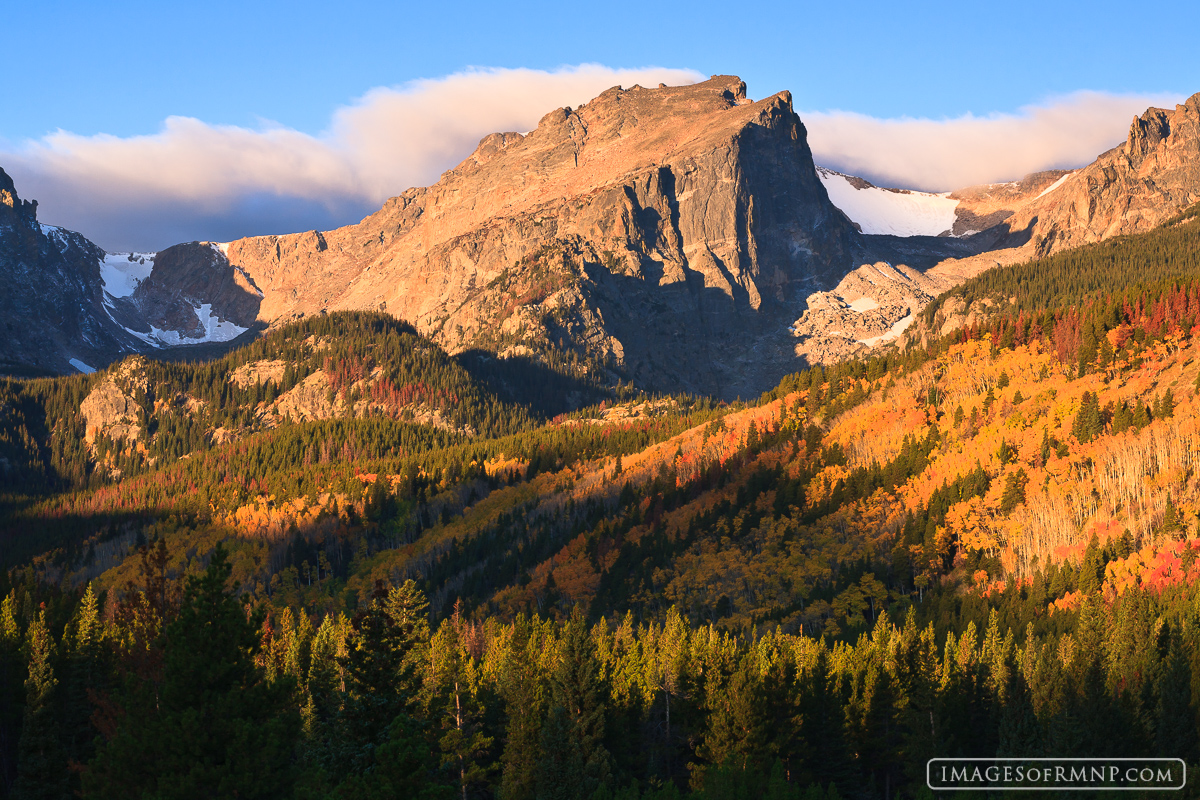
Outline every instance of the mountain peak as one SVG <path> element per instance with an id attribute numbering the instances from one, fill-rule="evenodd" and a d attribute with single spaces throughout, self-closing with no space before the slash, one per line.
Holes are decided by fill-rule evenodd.
<path id="1" fill-rule="evenodd" d="M 0 167 L 0 206 L 13 210 L 8 213 L 14 213 L 27 224 L 32 226 L 36 224 L 36 217 L 37 201 L 23 201 L 18 197 L 13 179 Z"/>
<path id="2" fill-rule="evenodd" d="M 830 202 L 816 174 L 804 129 L 786 91 L 752 102 L 738 76 L 715 76 L 701 83 L 670 87 L 612 87 L 581 106 L 553 109 L 529 133 L 499 132 L 483 137 L 474 152 L 432 186 L 407 190 L 361 223 L 324 234 L 320 249 L 309 235 L 253 238 L 229 244 L 229 259 L 264 291 L 258 318 L 267 322 L 328 310 L 387 309 L 454 352 L 480 347 L 504 354 L 565 348 L 593 366 L 653 388 L 743 395 L 762 390 L 795 362 L 785 331 L 815 282 L 834 284 L 849 264 L 857 232 Z M 771 358 L 752 365 L 725 363 L 723 336 L 754 333 L 774 339 Z"/>

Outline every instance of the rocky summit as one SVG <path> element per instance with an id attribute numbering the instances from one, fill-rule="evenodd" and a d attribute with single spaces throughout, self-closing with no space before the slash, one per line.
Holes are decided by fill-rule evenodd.
<path id="1" fill-rule="evenodd" d="M 1009 223 L 1013 230 L 1031 229 L 1038 254 L 1045 254 L 1117 236 L 1148 231 L 1175 215 L 1180 210 L 1200 200 L 1200 92 L 1170 111 L 1153 107 L 1132 121 L 1126 142 L 1100 155 L 1094 163 L 1076 172 L 1020 210 Z"/>
<path id="2" fill-rule="evenodd" d="M 582 107 L 554 109 L 529 133 L 496 133 L 483 139 L 474 153 L 432 187 L 407 190 L 361 223 L 333 231 L 243 239 L 227 246 L 228 259 L 263 291 L 260 318 L 270 322 L 335 309 L 383 309 L 404 319 L 454 353 L 476 348 L 506 356 L 560 354 L 590 370 L 600 369 L 645 387 L 731 396 L 762 390 L 793 360 L 783 332 L 813 288 L 835 283 L 851 266 L 856 233 L 847 218 L 831 204 L 816 175 L 805 132 L 786 92 L 752 103 L 741 80 L 716 77 L 691 87 L 612 88 Z"/>

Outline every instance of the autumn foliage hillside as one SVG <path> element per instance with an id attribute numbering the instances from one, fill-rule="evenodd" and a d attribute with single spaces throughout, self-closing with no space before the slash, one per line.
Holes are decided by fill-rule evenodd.
<path id="1" fill-rule="evenodd" d="M 1182 542 L 1196 533 L 1196 365 L 1200 288 L 1185 269 L 1199 229 L 1194 221 L 991 276 L 991 288 L 1034 282 L 1056 290 L 1044 303 L 1021 299 L 922 347 L 795 374 L 751 405 L 726 406 L 684 398 L 629 398 L 547 418 L 533 405 L 491 393 L 495 378 L 479 377 L 383 315 L 320 319 L 277 333 L 214 366 L 146 366 L 141 439 L 73 442 L 83 398 L 105 377 L 12 385 L 6 447 L 57 481 L 13 504 L 8 529 L 35 543 L 48 522 L 62 534 L 34 564 L 47 580 L 121 587 L 136 576 L 138 561 L 127 556 L 143 543 L 164 540 L 175 575 L 199 570 L 215 541 L 233 541 L 234 577 L 263 605 L 352 610 L 381 582 L 418 581 L 438 615 L 458 604 L 472 615 L 564 614 L 573 607 L 659 619 L 669 608 L 734 631 L 781 625 L 788 631 L 849 636 L 868 627 L 881 610 L 937 597 L 995 593 L 1093 559 L 1101 590 L 1119 591 L 1135 579 L 1155 584 L 1181 579 L 1193 565 Z M 1117 286 L 1120 270 L 1148 258 L 1167 259 L 1166 273 Z M 326 382 L 305 407 L 322 413 L 290 416 L 285 402 L 316 376 Z M 1043 611 L 1071 606 L 1075 580 L 1038 600 Z M 1096 274 L 1076 274 L 1089 257 L 1098 264 Z M 26 424 L 39 408 L 52 425 Z"/>

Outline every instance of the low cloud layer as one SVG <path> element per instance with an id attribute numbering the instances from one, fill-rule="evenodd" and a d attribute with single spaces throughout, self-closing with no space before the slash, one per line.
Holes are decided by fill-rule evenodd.
<path id="1" fill-rule="evenodd" d="M 1152 106 L 1171 108 L 1184 98 L 1174 95 L 1132 95 L 1082 91 L 1023 108 L 1012 114 L 971 115 L 943 120 L 917 119 L 880 119 L 850 112 L 801 112 L 817 164 L 866 178 L 880 185 L 936 191 L 948 191 L 976 184 L 1006 181 L 1046 169 L 1080 167 L 1093 161 L 1099 154 L 1125 141 L 1131 119 Z"/>
<path id="2" fill-rule="evenodd" d="M 471 152 L 481 137 L 495 131 L 531 131 L 543 115 L 556 107 L 581 105 L 612 85 L 682 85 L 704 79 L 695 71 L 663 68 L 614 69 L 598 65 L 580 65 L 551 72 L 526 69 L 479 69 L 393 88 L 373 89 L 353 104 L 336 111 L 326 132 L 318 137 L 274 125 L 257 129 L 211 125 L 193 118 L 170 117 L 156 134 L 123 138 L 105 135 L 83 136 L 61 131 L 0 154 L 0 166 L 11 174 L 22 197 L 38 199 L 40 220 L 82 232 L 108 250 L 150 250 L 193 239 L 226 240 L 248 235 L 333 227 L 356 221 L 408 187 L 429 184 Z"/>
<path id="3" fill-rule="evenodd" d="M 62 131 L 0 152 L 0 165 L 12 175 L 22 196 L 40 201 L 39 218 L 81 232 L 110 251 L 159 249 L 175 242 L 203 239 L 222 241 L 249 235 L 329 228 L 355 222 L 409 186 L 430 184 L 472 151 L 480 138 L 493 131 L 531 131 L 546 112 L 565 105 L 578 106 L 612 85 L 688 84 L 704 78 L 694 71 L 662 68 L 619 70 L 597 65 L 583 65 L 550 72 L 525 69 L 480 69 L 373 91 L 334 113 L 327 131 L 315 136 L 279 126 L 252 128 L 212 125 L 193 118 L 170 117 L 156 134 L 130 137 L 82 136 Z M 1152 105 L 1170 105 L 1182 98 L 1081 92 L 1006 114 L 940 120 L 875 118 L 848 112 L 801 112 L 817 163 L 888 185 L 938 191 L 1015 178 L 1036 170 L 1081 166 L 1124 139 L 1130 118 Z"/>

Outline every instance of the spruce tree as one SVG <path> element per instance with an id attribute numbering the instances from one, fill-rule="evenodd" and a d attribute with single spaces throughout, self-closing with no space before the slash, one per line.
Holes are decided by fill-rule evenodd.
<path id="1" fill-rule="evenodd" d="M 1103 431 L 1103 427 L 1099 404 L 1098 396 L 1090 392 L 1085 392 L 1079 409 L 1074 420 L 1072 431 L 1078 441 L 1082 443 L 1089 442 Z"/>
<path id="2" fill-rule="evenodd" d="M 535 796 L 539 764 L 543 751 L 541 747 L 542 730 L 546 712 L 544 693 L 540 690 L 536 653 L 542 645 L 532 623 L 523 614 L 513 622 L 509 653 L 504 670 L 498 678 L 507 714 L 502 761 L 503 772 L 498 797 L 502 800 L 532 800 Z"/>
<path id="3" fill-rule="evenodd" d="M 1000 510 L 1001 514 L 1008 515 L 1019 505 L 1025 501 L 1025 487 L 1028 480 L 1023 468 L 1006 476 L 1004 492 L 1002 493 Z"/>
<path id="4" fill-rule="evenodd" d="M 560 792 L 568 791 L 570 797 L 589 797 L 601 786 L 612 781 L 611 757 L 604 743 L 606 734 L 605 713 L 606 688 L 601 677 L 599 661 L 581 609 L 576 607 L 562 632 L 559 665 L 552 677 L 553 705 L 542 736 L 543 747 L 561 748 L 560 737 L 566 731 L 566 753 L 565 762 L 557 750 L 545 751 L 539 767 L 537 791 L 538 798 L 558 797 Z M 563 765 L 569 765 L 571 778 L 561 781 Z"/>
<path id="5" fill-rule="evenodd" d="M 111 664 L 110 651 L 104 645 L 104 624 L 100 616 L 99 600 L 89 583 L 73 617 L 67 627 L 65 638 L 65 658 L 63 664 L 63 723 L 65 743 L 68 759 L 76 763 L 85 763 L 93 756 L 95 732 L 90 719 L 93 709 L 92 697 L 100 696 L 108 689 L 107 680 Z"/>
<path id="6" fill-rule="evenodd" d="M 55 651 L 54 643 L 46 624 L 46 614 L 43 608 L 34 619 L 27 632 L 28 674 L 25 684 L 26 701 L 21 736 L 18 749 L 17 780 L 14 795 L 19 800 L 60 800 L 68 796 L 68 777 L 66 755 L 60 739 L 61 727 L 58 716 L 58 684 L 52 663 Z"/>
<path id="7" fill-rule="evenodd" d="M 1168 652 L 1162 664 L 1155 686 L 1156 701 L 1154 726 L 1155 744 L 1155 755 L 1166 758 L 1181 758 L 1193 765 L 1197 754 L 1197 728 L 1195 711 L 1192 706 L 1192 671 L 1186 654 L 1177 637 L 1173 637 Z"/>
<path id="8" fill-rule="evenodd" d="M 484 733 L 481 722 L 484 712 L 480 702 L 481 680 L 478 666 L 465 648 L 460 629 L 463 625 L 457 606 L 453 618 L 444 622 L 431 642 L 430 667 L 427 690 L 431 695 L 431 709 L 442 732 L 439 742 L 443 756 L 443 766 L 457 773 L 460 793 L 463 799 L 478 785 L 485 781 L 490 771 L 488 752 L 494 740 Z"/>
<path id="9" fill-rule="evenodd" d="M 399 715 L 415 711 L 419 699 L 420 681 L 419 668 L 423 663 L 428 641 L 427 602 L 411 580 L 389 591 L 382 582 L 377 582 L 369 605 L 355 616 L 352 622 L 353 631 L 347 654 L 337 659 L 346 676 L 347 691 L 338 721 L 334 759 L 338 770 L 363 773 L 375 763 L 375 749 L 388 740 L 390 727 Z"/>

